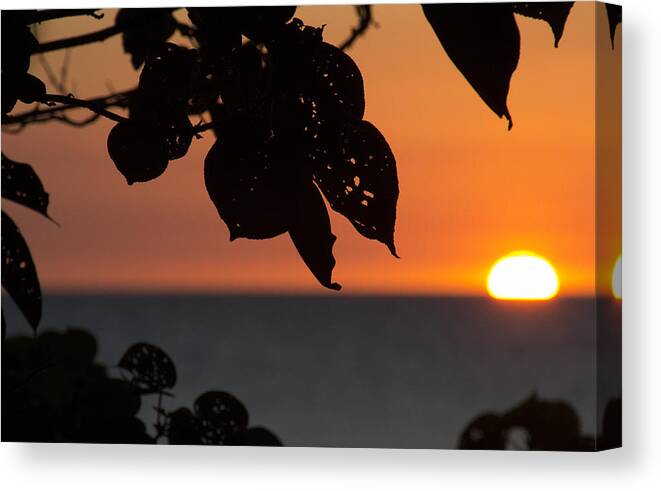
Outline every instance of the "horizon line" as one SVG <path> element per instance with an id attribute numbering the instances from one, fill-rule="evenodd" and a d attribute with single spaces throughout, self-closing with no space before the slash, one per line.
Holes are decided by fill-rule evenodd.
<path id="1" fill-rule="evenodd" d="M 419 298 L 473 298 L 488 299 L 506 303 L 511 302 L 540 303 L 566 299 L 615 298 L 611 295 L 591 293 L 577 293 L 559 294 L 552 298 L 543 300 L 511 299 L 497 299 L 491 296 L 487 292 L 481 293 L 477 292 L 407 291 L 398 292 L 394 291 L 373 290 L 346 292 L 303 290 L 269 290 L 265 289 L 247 290 L 193 290 L 189 289 L 183 290 L 144 289 L 138 290 L 108 289 L 47 289 L 42 292 L 42 297 L 55 296 L 115 296 L 154 297 L 158 296 L 169 297 L 177 296 L 182 297 L 243 297 L 303 297 L 350 298 L 381 297 Z M 2 298 L 8 295 L 3 290 Z"/>

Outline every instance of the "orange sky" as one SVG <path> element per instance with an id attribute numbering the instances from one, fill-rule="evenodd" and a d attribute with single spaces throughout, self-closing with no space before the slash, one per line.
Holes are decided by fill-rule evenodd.
<path id="1" fill-rule="evenodd" d="M 550 259 L 560 275 L 560 295 L 588 294 L 594 290 L 595 233 L 595 125 L 594 52 L 610 45 L 608 36 L 600 36 L 595 47 L 595 22 L 607 22 L 603 6 L 579 2 L 571 12 L 559 48 L 555 49 L 548 24 L 517 16 L 522 39 L 521 57 L 510 87 L 509 108 L 515 123 L 512 131 L 487 108 L 444 53 L 418 6 L 375 6 L 374 16 L 380 27 L 370 30 L 349 52 L 363 72 L 366 94 L 366 119 L 374 123 L 386 137 L 397 159 L 400 188 L 395 240 L 402 259 L 394 259 L 382 244 L 362 238 L 342 216 L 332 213 L 333 229 L 336 236 L 334 280 L 344 285 L 343 293 L 407 293 L 482 294 L 488 269 L 497 258 L 515 249 L 530 249 Z M 326 293 L 304 266 L 286 235 L 266 241 L 228 240 L 228 232 L 203 188 L 203 160 L 213 136 L 194 143 L 186 158 L 173 162 L 165 174 L 155 181 L 128 187 L 107 156 L 105 140 L 111 124 L 103 121 L 81 130 L 55 123 L 31 127 L 18 135 L 2 134 L 3 151 L 14 160 L 32 163 L 51 195 L 51 215 L 63 226 L 59 227 L 5 202 L 30 244 L 45 290 L 126 291 L 296 291 Z M 139 73 L 133 71 L 117 37 L 103 43 L 71 51 L 70 91 L 79 97 L 101 95 L 110 90 L 134 87 Z M 326 24 L 325 39 L 334 43 L 344 38 L 355 21 L 352 6 L 301 7 L 296 15 L 311 25 Z M 115 17 L 111 11 L 104 22 L 87 19 L 45 24 L 40 34 L 42 41 L 97 29 Z M 614 262 L 621 249 L 618 224 L 605 249 Z M 606 63 L 619 67 L 620 37 L 618 28 L 616 51 Z M 58 69 L 65 53 L 56 51 L 48 59 Z M 44 77 L 38 61 L 33 58 L 31 72 Z M 611 205 L 619 210 L 619 196 Z"/>

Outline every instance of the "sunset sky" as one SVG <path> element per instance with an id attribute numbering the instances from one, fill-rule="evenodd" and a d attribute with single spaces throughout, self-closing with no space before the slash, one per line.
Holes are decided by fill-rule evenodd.
<path id="1" fill-rule="evenodd" d="M 386 137 L 397 160 L 400 188 L 395 237 L 400 260 L 393 258 L 384 245 L 361 237 L 343 216 L 330 212 L 336 240 L 334 280 L 344 285 L 343 294 L 381 293 L 432 294 L 484 294 L 486 273 L 496 259 L 514 250 L 529 249 L 549 259 L 560 277 L 560 295 L 587 295 L 594 291 L 595 266 L 595 52 L 604 53 L 605 64 L 619 64 L 620 34 L 616 36 L 616 52 L 611 51 L 608 35 L 595 37 L 595 23 L 607 23 L 603 5 L 577 3 L 571 12 L 559 47 L 554 49 L 552 33 L 547 23 L 517 16 L 522 41 L 520 62 L 512 80 L 508 104 L 515 123 L 512 131 L 486 107 L 444 52 L 418 6 L 376 6 L 373 13 L 379 28 L 372 29 L 348 51 L 363 72 L 366 96 L 366 119 L 375 124 Z M 113 124 L 104 120 L 81 130 L 57 123 L 35 125 L 17 135 L 2 134 L 2 150 L 13 160 L 33 164 L 51 197 L 51 214 L 61 227 L 3 201 L 29 242 L 45 291 L 202 291 L 206 292 L 237 291 L 326 293 L 303 264 L 287 236 L 264 241 L 228 240 L 229 235 L 204 189 L 203 160 L 213 140 L 211 133 L 194 142 L 186 158 L 172 162 L 164 175 L 154 181 L 129 187 L 106 153 L 106 136 Z M 119 36 L 100 44 L 72 50 L 69 91 L 82 98 L 136 86 L 138 75 L 122 50 Z M 336 44 L 345 38 L 356 21 L 352 6 L 301 7 L 296 15 L 314 27 L 326 23 L 325 40 Z M 37 34 L 43 41 L 103 28 L 115 18 L 109 10 L 103 22 L 87 18 L 46 23 Z M 605 238 L 607 254 L 614 263 L 621 249 L 619 224 Z M 51 66 L 58 72 L 65 52 L 48 55 Z M 31 72 L 46 79 L 38 59 L 33 56 Z M 618 211 L 621 204 L 619 196 L 607 205 Z M 620 90 L 617 79 L 610 89 Z"/>

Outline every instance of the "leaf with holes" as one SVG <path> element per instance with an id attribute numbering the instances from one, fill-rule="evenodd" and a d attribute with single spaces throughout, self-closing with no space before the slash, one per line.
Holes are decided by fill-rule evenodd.
<path id="1" fill-rule="evenodd" d="M 2 185 L 2 197 L 13 201 L 29 208 L 39 213 L 48 218 L 49 195 L 45 190 L 37 174 L 29 164 L 14 162 L 2 153 L 1 163 Z"/>
<path id="2" fill-rule="evenodd" d="M 144 391 L 153 392 L 161 392 L 166 389 L 172 388 L 175 384 L 177 379 L 176 369 L 174 364 L 168 355 L 161 349 L 153 345 L 146 343 L 136 343 L 130 347 L 122 357 L 118 366 L 131 374 L 132 378 L 131 382 Z"/>
<path id="3" fill-rule="evenodd" d="M 361 72 L 350 56 L 335 46 L 324 42 L 313 53 L 311 61 L 314 75 L 313 92 L 322 119 L 327 120 L 362 120 L 365 108 L 364 86 Z"/>
<path id="4" fill-rule="evenodd" d="M 508 129 L 512 128 L 512 120 L 507 105 L 507 99 L 511 77 L 518 63 L 520 48 L 520 36 L 511 5 L 504 4 L 443 4 L 423 5 L 423 10 L 437 37 L 451 60 L 492 111 L 509 121 Z"/>
<path id="5" fill-rule="evenodd" d="M 21 311 L 28 321 L 32 329 L 36 331 L 42 315 L 42 298 L 40 285 L 35 266 L 29 249 L 19 229 L 13 221 L 6 213 L 2 212 L 2 236 L 1 240 L 2 258 L 2 285 Z"/>
<path id="6" fill-rule="evenodd" d="M 332 272 L 335 265 L 332 249 L 336 238 L 331 232 L 330 220 L 325 204 L 317 187 L 310 181 L 301 184 L 296 196 L 296 208 L 293 221 L 289 230 L 290 236 L 299 254 L 312 273 L 323 286 L 333 290 L 340 290 L 342 285 L 332 282 Z"/>
<path id="7" fill-rule="evenodd" d="M 566 21 L 573 6 L 574 2 L 523 2 L 513 4 L 514 12 L 528 17 L 546 21 L 551 27 L 554 37 L 554 46 L 558 47 L 559 42 L 563 34 Z"/>
<path id="8" fill-rule="evenodd" d="M 227 392 L 219 391 L 208 391 L 197 398 L 194 404 L 194 411 L 198 421 L 202 443 L 210 445 L 222 445 L 236 433 L 244 431 L 248 424 L 248 413 L 244 405 L 235 397 Z"/>
<path id="9" fill-rule="evenodd" d="M 345 125 L 335 143 L 330 146 L 330 151 L 318 160 L 318 165 L 314 172 L 314 178 L 333 209 L 348 218 L 359 233 L 368 238 L 380 241 L 385 244 L 393 255 L 397 257 L 394 241 L 394 232 L 397 202 L 399 193 L 397 172 L 395 158 L 386 140 L 376 127 L 366 121 Z"/>

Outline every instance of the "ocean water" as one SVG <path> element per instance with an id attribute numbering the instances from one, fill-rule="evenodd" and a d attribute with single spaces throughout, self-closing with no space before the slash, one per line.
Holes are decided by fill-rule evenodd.
<path id="1" fill-rule="evenodd" d="M 585 433 L 594 434 L 597 423 L 595 301 L 590 299 L 559 299 L 548 302 L 500 302 L 484 298 L 309 296 L 167 296 L 45 295 L 43 329 L 77 326 L 89 329 L 99 341 L 99 359 L 112 367 L 131 344 L 142 340 L 158 345 L 172 357 L 178 369 L 178 382 L 166 404 L 170 408 L 189 406 L 200 393 L 213 389 L 230 391 L 246 404 L 252 424 L 267 426 L 289 446 L 311 446 L 453 448 L 463 427 L 480 412 L 506 410 L 536 391 L 540 398 L 567 400 L 578 411 Z M 10 300 L 2 296 L 9 335 L 30 333 Z M 604 384 L 603 400 L 620 394 L 619 380 Z"/>

